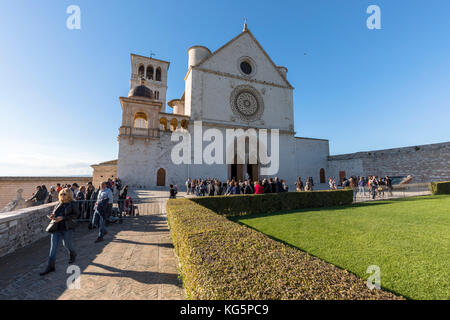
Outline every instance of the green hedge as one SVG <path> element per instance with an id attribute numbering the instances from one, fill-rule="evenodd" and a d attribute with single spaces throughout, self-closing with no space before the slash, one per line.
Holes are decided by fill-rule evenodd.
<path id="1" fill-rule="evenodd" d="M 363 280 L 347 272 L 299 250 L 272 239 L 260 232 L 234 222 L 189 199 L 172 199 L 167 202 L 167 216 L 175 249 L 179 259 L 184 287 L 189 299 L 234 299 L 392 299 L 398 298 L 390 293 L 380 290 L 369 290 Z"/>
<path id="2" fill-rule="evenodd" d="M 220 196 L 210 197 L 201 197 L 191 198 L 192 201 L 212 210 L 218 214 L 230 216 L 234 216 L 261 213 L 272 213 L 282 211 L 287 211 L 308 208 L 327 207 L 352 204 L 353 200 L 353 192 L 350 188 L 345 190 L 329 191 L 295 192 L 280 193 L 274 194 L 250 195 Z"/>
<path id="3" fill-rule="evenodd" d="M 432 194 L 436 195 L 443 194 L 450 194 L 450 181 L 446 181 L 448 182 L 432 182 L 430 185 L 430 187 Z"/>

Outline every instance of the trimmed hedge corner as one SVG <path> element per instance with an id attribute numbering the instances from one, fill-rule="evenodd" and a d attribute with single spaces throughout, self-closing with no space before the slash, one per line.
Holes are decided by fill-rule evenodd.
<path id="1" fill-rule="evenodd" d="M 192 201 L 209 209 L 220 215 L 232 216 L 236 216 L 260 213 L 272 213 L 282 211 L 287 211 L 307 208 L 328 207 L 353 204 L 353 193 L 352 189 L 332 191 L 334 190 L 323 191 L 301 192 L 291 192 L 272 194 L 250 195 L 221 196 L 207 197 L 201 197 L 191 198 Z"/>
<path id="2" fill-rule="evenodd" d="M 448 182 L 431 182 L 430 187 L 430 191 L 431 191 L 433 195 L 448 194 L 450 194 L 450 181 L 446 181 Z"/>
<path id="3" fill-rule="evenodd" d="M 272 239 L 260 232 L 231 221 L 190 199 L 172 199 L 167 202 L 167 216 L 176 252 L 180 261 L 183 284 L 189 299 L 220 299 L 229 300 L 243 299 L 248 300 L 261 299 L 403 299 L 388 292 L 380 290 L 369 290 L 363 280 L 354 275 L 299 250 Z M 237 199 L 240 197 L 229 197 Z"/>

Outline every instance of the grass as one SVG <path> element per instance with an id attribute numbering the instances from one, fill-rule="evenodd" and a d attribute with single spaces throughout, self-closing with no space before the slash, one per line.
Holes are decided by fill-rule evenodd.
<path id="1" fill-rule="evenodd" d="M 381 270 L 381 287 L 411 299 L 450 299 L 450 282 L 449 278 L 450 262 L 450 196 L 444 196 L 430 196 L 396 200 L 363 203 L 350 206 L 319 209 L 301 210 L 294 212 L 285 212 L 274 214 L 262 214 L 232 218 L 232 219 L 260 231 L 273 238 L 305 251 L 324 260 L 366 279 L 371 275 L 365 272 L 370 265 L 378 265 Z"/>

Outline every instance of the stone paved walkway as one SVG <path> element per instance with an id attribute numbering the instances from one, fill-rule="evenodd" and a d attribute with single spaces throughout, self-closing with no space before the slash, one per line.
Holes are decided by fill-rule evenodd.
<path id="1" fill-rule="evenodd" d="M 185 299 L 185 294 L 178 276 L 177 268 L 178 264 L 173 248 L 165 214 L 153 214 L 145 215 L 141 213 L 140 217 L 126 219 L 122 225 L 115 223 L 110 225 L 104 242 L 94 243 L 97 233 L 87 229 L 87 224 L 82 224 L 76 231 L 74 235 L 74 241 L 78 255 L 76 263 L 81 269 L 80 289 L 68 289 L 66 283 L 67 279 L 70 275 L 66 273 L 68 265 L 68 256 L 61 244 L 58 254 L 55 272 L 43 277 L 39 276 L 39 272 L 45 268 L 50 242 L 47 238 L 7 256 L 0 258 L 0 299 L 161 299 L 166 300 Z"/>

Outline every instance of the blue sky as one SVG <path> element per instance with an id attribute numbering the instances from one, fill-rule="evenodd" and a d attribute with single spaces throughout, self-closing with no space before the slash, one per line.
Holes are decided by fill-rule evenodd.
<path id="1" fill-rule="evenodd" d="M 204 45 L 214 51 L 242 31 L 243 17 L 248 19 L 249 28 L 277 65 L 287 66 L 289 80 L 294 87 L 295 127 L 298 136 L 329 139 L 332 154 L 450 141 L 450 28 L 450 2 L 446 0 L 406 0 L 384 1 L 380 0 L 224 1 L 94 1 L 90 0 L 48 1 L 0 1 L 0 109 L 0 175 L 69 175 L 90 174 L 90 164 L 117 158 L 117 136 L 121 118 L 121 109 L 118 97 L 128 95 L 130 73 L 130 53 L 146 55 L 153 51 L 158 59 L 170 60 L 167 99 L 179 98 L 184 90 L 184 78 L 187 68 L 187 49 L 193 45 Z M 381 7 L 381 30 L 370 30 L 366 28 L 367 8 L 371 3 Z M 81 30 L 66 29 L 67 7 L 73 3 L 81 7 Z"/>

